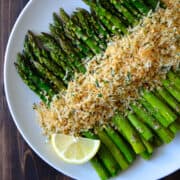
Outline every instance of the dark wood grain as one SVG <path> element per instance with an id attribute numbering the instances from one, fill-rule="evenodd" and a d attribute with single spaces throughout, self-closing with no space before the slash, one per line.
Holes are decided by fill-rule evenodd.
<path id="1" fill-rule="evenodd" d="M 60 180 L 70 180 L 72 179 L 58 172 L 49 166 L 44 162 L 33 152 L 22 138 L 15 126 L 13 122 L 10 114 L 8 109 L 5 97 L 3 83 L 3 74 L 4 54 L 6 45 L 10 32 L 15 21 L 20 12 L 25 5 L 29 0 L 0 0 L 0 180 Z M 180 179 L 180 171 L 179 171 L 163 179 L 167 180 L 176 180 Z"/>

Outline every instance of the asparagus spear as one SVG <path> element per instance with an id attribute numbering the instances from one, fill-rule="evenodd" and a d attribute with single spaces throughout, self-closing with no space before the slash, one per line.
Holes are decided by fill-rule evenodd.
<path id="1" fill-rule="evenodd" d="M 108 171 L 107 171 L 101 162 L 98 156 L 95 156 L 94 158 L 90 160 L 91 163 L 94 168 L 99 176 L 101 180 L 107 180 L 109 177 Z"/>
<path id="2" fill-rule="evenodd" d="M 99 17 L 96 13 L 95 15 L 95 11 L 92 11 L 93 15 L 94 16 L 98 19 L 100 20 L 101 24 L 103 24 L 103 25 L 107 30 L 109 32 L 110 36 L 113 35 L 118 34 L 119 36 L 119 31 L 118 31 L 114 28 L 113 23 L 106 19 L 107 18 Z"/>
<path id="3" fill-rule="evenodd" d="M 173 83 L 178 90 L 180 90 L 180 79 L 174 72 L 170 71 L 170 73 L 169 71 L 167 75 L 170 81 L 173 82 Z"/>
<path id="4" fill-rule="evenodd" d="M 128 114 L 128 118 L 131 123 L 137 131 L 144 139 L 148 141 L 152 139 L 154 135 L 153 134 L 151 130 L 133 113 L 129 112 Z"/>
<path id="5" fill-rule="evenodd" d="M 25 38 L 24 47 L 24 51 L 26 54 L 26 56 L 28 56 L 33 64 L 37 71 L 40 75 L 42 77 L 46 79 L 50 82 L 50 84 L 52 83 L 53 84 L 53 88 L 57 89 L 61 91 L 63 89 L 65 89 L 65 86 L 63 82 L 51 73 L 48 69 L 43 66 L 36 60 L 34 59 L 36 59 L 33 52 L 32 48 L 29 43 L 27 35 Z"/>
<path id="6" fill-rule="evenodd" d="M 61 45 L 63 41 L 66 42 L 66 48 L 68 45 L 70 50 L 70 47 L 74 47 L 73 48 L 78 55 L 76 56 L 81 57 L 82 60 L 85 57 L 92 57 L 93 55 L 92 51 L 84 44 L 77 39 L 78 38 L 71 37 L 67 37 L 65 36 L 65 32 L 60 30 L 59 28 L 51 24 L 50 23 L 50 28 L 49 26 L 52 36 L 54 36 L 57 40 L 57 42 L 58 40 Z M 67 52 L 67 48 L 65 49 L 63 49 L 64 48 L 62 45 L 61 49 L 62 48 L 65 54 L 66 54 L 67 58 L 69 58 L 69 53 Z"/>
<path id="7" fill-rule="evenodd" d="M 57 27 L 62 33 L 64 30 L 63 23 L 60 18 L 56 13 L 53 13 L 53 22 L 55 27 Z"/>
<path id="8" fill-rule="evenodd" d="M 79 26 L 83 32 L 85 32 L 88 38 L 90 38 L 96 42 L 97 42 L 97 44 L 101 50 L 105 50 L 106 46 L 105 42 L 97 36 L 94 30 L 94 29 L 91 28 L 86 21 L 86 19 L 81 19 L 84 17 L 81 17 L 80 13 L 76 12 L 74 12 L 74 13 L 71 17 L 71 18 L 74 23 L 75 24 Z"/>
<path id="9" fill-rule="evenodd" d="M 152 143 L 154 147 L 159 147 L 163 145 L 163 141 L 157 136 L 155 136 Z"/>
<path id="10" fill-rule="evenodd" d="M 143 1 L 141 0 L 130 0 L 133 5 L 139 10 L 139 12 L 145 15 L 149 14 L 148 13 L 151 9 L 145 5 Z"/>
<path id="11" fill-rule="evenodd" d="M 149 142 L 147 141 L 143 138 L 141 138 L 141 139 L 143 143 L 146 148 L 146 150 L 140 154 L 142 158 L 147 159 L 145 160 L 149 160 L 151 157 L 154 150 L 153 145 Z"/>
<path id="12" fill-rule="evenodd" d="M 119 170 L 120 170 L 120 167 L 116 160 L 114 158 L 112 154 L 106 147 L 102 142 L 101 147 L 99 150 L 99 153 L 98 154 L 102 162 L 109 172 L 112 178 L 113 177 L 117 175 Z"/>
<path id="13" fill-rule="evenodd" d="M 104 24 L 103 23 L 98 17 L 95 11 L 91 8 L 91 16 L 94 22 L 95 23 L 99 25 L 100 33 L 101 31 L 100 35 L 105 35 L 101 37 L 105 37 L 105 38 L 107 42 L 107 39 L 111 36 L 111 32 L 112 32 L 109 28 L 108 30 L 108 27 L 104 26 L 106 25 Z M 110 24 L 112 24 L 111 21 Z M 105 33 L 103 33 L 104 30 Z M 110 28 L 112 26 L 109 27 Z"/>
<path id="14" fill-rule="evenodd" d="M 108 136 L 105 132 L 104 130 L 98 129 L 97 132 L 98 135 L 101 140 L 109 150 L 112 154 L 118 163 L 119 165 L 123 170 L 128 168 L 129 164 L 128 166 L 128 163 L 124 157 L 116 146 L 113 142 Z"/>
<path id="15" fill-rule="evenodd" d="M 112 120 L 113 122 L 116 126 L 118 130 L 126 139 L 130 144 L 135 152 L 137 153 L 135 154 L 139 154 L 145 151 L 145 148 L 138 135 L 136 131 L 127 120 L 128 119 L 126 119 L 121 115 L 119 114 L 121 113 L 117 113 L 113 116 Z"/>
<path id="16" fill-rule="evenodd" d="M 50 53 L 52 59 L 66 72 L 68 72 L 68 76 L 67 79 L 71 79 L 74 73 L 72 72 L 77 68 L 72 65 L 74 64 L 70 62 L 68 58 L 59 45 L 55 39 L 48 34 L 44 33 L 41 33 L 43 34 L 39 37 L 41 40 L 43 45 Z"/>
<path id="17" fill-rule="evenodd" d="M 89 24 L 87 20 L 88 20 L 81 11 L 75 11 L 71 17 L 73 19 L 74 17 L 74 21 L 77 21 L 80 25 L 82 29 L 84 29 L 88 35 L 89 36 L 93 38 L 98 41 L 99 40 L 99 36 L 98 38 L 93 27 L 92 28 L 92 24 Z"/>
<path id="18" fill-rule="evenodd" d="M 78 38 L 74 31 L 71 31 L 73 30 L 67 28 L 66 26 L 64 29 L 64 31 L 67 36 L 67 39 L 66 36 L 61 36 L 63 35 L 60 31 L 59 36 L 57 33 L 57 39 L 59 39 L 59 38 L 64 41 L 66 42 L 66 40 L 69 44 L 72 43 L 72 45 L 76 46 L 80 51 L 82 54 L 86 55 L 86 53 L 91 52 L 89 53 L 94 54 L 89 47 L 85 42 Z"/>
<path id="19" fill-rule="evenodd" d="M 158 0 L 144 0 L 144 3 L 148 3 L 146 4 L 148 5 L 153 9 L 155 9 L 157 6 L 159 2 Z"/>
<path id="20" fill-rule="evenodd" d="M 98 3 L 96 1 L 96 3 L 92 1 L 88 0 L 84 0 L 87 4 L 91 6 L 91 8 L 95 10 L 101 20 L 106 19 L 113 24 L 112 28 L 115 28 L 117 32 L 121 32 L 125 34 L 127 33 L 126 25 L 125 27 L 124 25 L 121 21 L 120 19 L 119 19 L 115 16 L 114 16 L 105 9 Z"/>
<path id="21" fill-rule="evenodd" d="M 55 87 L 60 91 L 66 88 L 63 82 L 55 76 L 46 68 L 38 62 L 37 61 L 33 61 L 33 63 L 36 68 L 41 75 L 42 76 L 44 77 L 54 84 Z"/>
<path id="22" fill-rule="evenodd" d="M 43 33 L 42 37 L 41 35 L 41 40 L 42 40 L 45 47 L 49 49 L 51 54 L 54 59 L 57 57 L 58 59 L 55 60 L 56 62 L 63 63 L 63 67 L 67 72 L 67 70 L 73 74 L 73 70 L 79 69 L 77 70 L 81 71 L 81 67 L 81 63 L 78 61 L 79 62 L 75 62 L 76 60 L 77 59 L 73 57 L 74 55 L 75 57 L 75 53 L 73 52 L 72 51 L 73 47 L 69 47 L 72 49 L 66 48 L 70 51 L 68 51 L 69 54 L 68 56 L 67 55 L 63 50 L 56 40 L 51 36 L 49 34 Z M 79 66 L 78 67 L 74 65 L 79 63 L 80 65 L 80 66 Z M 70 58 L 69 56 L 70 54 L 71 55 L 72 52 L 72 58 L 71 56 Z M 82 67 L 83 69 L 85 68 L 83 67 Z M 78 68 L 80 67 L 80 69 Z"/>
<path id="23" fill-rule="evenodd" d="M 37 38 L 33 33 L 29 31 L 28 33 L 28 37 L 29 43 L 33 50 L 33 52 L 35 56 L 39 61 L 39 62 L 45 66 L 48 70 L 53 72 L 53 74 L 61 79 L 62 79 L 65 84 L 69 84 L 68 83 L 66 79 L 64 79 L 65 75 L 65 73 L 60 66 L 59 66 L 51 60 L 48 54 L 44 49 L 40 49 L 37 43 Z"/>
<path id="24" fill-rule="evenodd" d="M 156 111 L 160 113 L 166 120 L 169 124 L 170 123 L 174 122 L 177 118 L 176 114 L 165 104 L 151 92 L 149 92 L 146 90 L 144 90 L 142 96 L 143 94 L 143 96 L 151 105 L 155 110 Z"/>
<path id="25" fill-rule="evenodd" d="M 105 128 L 105 130 L 108 135 L 114 143 L 119 149 L 122 153 L 126 159 L 130 164 L 134 161 L 135 157 L 135 155 L 132 149 L 131 148 L 122 138 L 112 127 L 109 126 Z"/>
<path id="26" fill-rule="evenodd" d="M 111 2 L 119 12 L 123 14 L 123 15 L 130 24 L 137 24 L 137 20 L 134 16 L 134 15 L 130 13 L 126 7 L 124 7 L 122 2 L 117 0 L 111 0 Z"/>
<path id="27" fill-rule="evenodd" d="M 174 135 L 170 132 L 169 131 L 169 130 L 165 128 L 155 119 L 154 119 L 152 115 L 148 112 L 139 104 L 131 104 L 131 107 L 133 110 L 141 120 L 145 122 L 149 127 L 153 129 L 163 142 L 167 143 L 171 142 L 174 137 Z"/>
<path id="28" fill-rule="evenodd" d="M 82 42 L 78 40 L 79 39 L 73 37 L 71 33 L 69 33 L 65 32 L 64 26 L 63 23 L 56 13 L 54 13 L 53 16 L 54 21 L 54 25 L 50 24 L 50 30 L 52 34 L 56 39 L 57 39 L 61 38 L 60 39 L 66 42 L 72 47 L 74 46 L 76 48 L 74 48 L 76 52 L 77 53 L 78 53 L 80 57 L 84 55 L 85 56 L 92 57 L 92 53 L 90 49 Z"/>
<path id="29" fill-rule="evenodd" d="M 147 150 L 145 151 L 140 154 L 143 159 L 148 160 L 151 158 L 152 154 L 153 153 L 149 153 Z"/>
<path id="30" fill-rule="evenodd" d="M 102 39 L 106 40 L 109 36 L 109 34 L 99 21 L 97 17 L 96 19 L 95 15 L 94 17 L 92 13 L 91 14 L 86 10 L 82 8 L 77 8 L 77 9 L 82 15 L 83 16 L 85 17 L 88 22 L 88 24 L 92 26 L 96 32 L 97 35 Z"/>
<path id="31" fill-rule="evenodd" d="M 150 114 L 158 120 L 161 124 L 163 126 L 167 128 L 172 122 L 166 121 L 168 120 L 161 115 L 163 114 L 158 113 L 160 112 L 156 110 L 158 109 L 153 108 L 153 107 L 150 103 L 145 100 L 146 99 L 141 98 L 140 101 L 140 102 Z"/>
<path id="32" fill-rule="evenodd" d="M 117 10 L 114 6 L 110 1 L 97 0 L 98 3 L 110 13 L 114 16 L 121 20 L 121 21 L 124 25 L 129 26 L 130 25 L 126 18 L 125 18 L 121 12 L 117 11 Z"/>
<path id="33" fill-rule="evenodd" d="M 131 104 L 131 107 L 132 109 L 141 120 L 142 120 L 155 131 L 160 129 L 162 127 L 160 123 L 155 119 L 151 116 L 151 114 L 146 111 L 145 110 L 140 104 L 134 102 L 134 103 Z"/>
<path id="34" fill-rule="evenodd" d="M 175 121 L 175 122 L 172 123 L 169 128 L 171 131 L 172 132 L 175 134 L 180 131 L 180 123 Z"/>
<path id="35" fill-rule="evenodd" d="M 69 41 L 68 37 L 69 38 L 67 33 L 65 33 L 65 31 L 63 23 L 60 17 L 55 13 L 53 13 L 53 24 L 50 24 L 49 27 L 50 31 L 52 35 L 52 37 L 53 35 L 55 39 L 59 39 L 60 36 L 61 38 L 62 34 L 64 38 L 68 40 L 66 41 Z"/>
<path id="36" fill-rule="evenodd" d="M 43 80 L 45 79 L 43 79 L 37 75 L 37 73 L 30 67 L 32 66 L 28 60 L 29 59 L 25 59 L 25 57 L 21 54 L 19 53 L 17 56 L 17 63 L 15 63 L 16 67 L 17 67 L 18 71 L 23 71 L 21 72 L 25 75 L 24 76 L 28 77 L 29 81 L 33 81 L 31 82 L 34 83 L 39 90 L 41 90 L 42 97 L 44 95 L 46 97 L 51 99 L 55 94 L 56 92 L 50 87 L 52 86 Z"/>
<path id="37" fill-rule="evenodd" d="M 66 28 L 65 24 L 64 27 L 64 33 L 60 32 L 57 32 L 60 34 L 57 34 L 57 37 L 64 41 L 70 43 L 68 44 L 73 43 L 71 44 L 77 47 L 76 49 L 80 49 L 78 50 L 82 53 L 81 54 L 85 55 L 85 57 L 93 57 L 94 53 L 91 49 L 87 44 L 87 43 L 83 41 L 84 40 L 78 38 L 75 32 L 70 29 Z M 65 34 L 64 36 L 62 35 Z"/>
<path id="38" fill-rule="evenodd" d="M 142 141 L 145 146 L 148 153 L 151 154 L 153 153 L 154 149 L 152 144 L 150 143 L 152 142 L 147 141 L 143 138 L 141 138 Z"/>
<path id="39" fill-rule="evenodd" d="M 141 16 L 141 15 L 137 8 L 133 6 L 133 5 L 131 1 L 132 0 L 121 0 L 122 5 L 126 8 L 127 8 L 130 13 L 132 13 L 138 20 Z"/>
<path id="40" fill-rule="evenodd" d="M 75 16 L 77 16 L 78 20 L 81 25 L 82 30 L 84 27 L 84 29 L 89 36 L 90 37 L 94 38 L 92 37 L 94 37 L 95 40 L 99 42 L 99 46 L 103 49 L 101 50 L 105 50 L 106 46 L 106 40 L 101 38 L 99 35 L 99 34 L 96 33 L 96 29 L 97 29 L 94 25 L 93 23 L 89 23 L 88 20 L 87 16 L 86 18 L 87 15 L 85 16 L 83 12 L 79 10 L 80 11 L 75 12 L 74 15 Z"/>
<path id="41" fill-rule="evenodd" d="M 174 109 L 177 114 L 180 114 L 180 105 L 174 97 L 172 96 L 171 95 L 165 88 L 158 88 L 157 91 L 158 94 L 162 97 L 164 101 L 166 101 L 169 106 Z"/>
<path id="42" fill-rule="evenodd" d="M 82 53 L 82 49 L 84 48 L 84 46 L 79 49 L 79 46 L 77 49 L 77 44 L 73 44 L 73 43 L 69 38 L 68 36 L 67 38 L 67 33 L 65 33 L 64 28 L 63 22 L 62 21 L 55 12 L 53 15 L 54 23 L 54 25 L 50 24 L 50 28 L 51 32 L 55 37 L 61 44 L 64 51 L 74 59 L 74 57 L 79 56 L 77 57 L 83 58 L 84 56 L 83 51 Z M 85 49 L 87 49 L 86 47 Z"/>
<path id="43" fill-rule="evenodd" d="M 88 36 L 85 32 L 83 32 L 81 28 L 75 24 L 65 11 L 64 11 L 61 7 L 60 12 L 61 17 L 65 24 L 66 29 L 68 29 L 68 31 L 73 31 L 74 34 L 80 39 L 87 44 L 92 51 L 96 54 L 102 53 L 101 52 L 101 50 L 98 45 L 94 40 L 89 37 Z"/>
<path id="44" fill-rule="evenodd" d="M 164 86 L 173 97 L 179 102 L 180 102 L 180 91 L 176 88 L 174 84 L 167 79 L 165 80 L 163 80 L 163 84 Z"/>
<path id="45" fill-rule="evenodd" d="M 98 153 L 97 153 L 102 162 L 111 175 L 112 176 L 118 175 L 117 174 L 120 169 L 120 168 L 117 162 L 114 158 L 111 153 L 101 141 L 101 145 L 99 150 Z M 98 136 L 97 136 L 91 132 L 89 131 L 81 133 L 84 134 L 82 135 L 88 138 L 95 139 L 99 139 Z"/>
<path id="46" fill-rule="evenodd" d="M 18 73 L 24 82 L 32 91 L 38 95 L 43 102 L 47 103 L 47 97 L 46 97 L 41 93 L 42 91 L 36 87 L 34 83 L 28 79 L 28 75 L 27 77 L 24 72 L 22 72 L 20 68 L 19 68 L 17 64 L 15 64 L 16 68 L 18 72 Z"/>

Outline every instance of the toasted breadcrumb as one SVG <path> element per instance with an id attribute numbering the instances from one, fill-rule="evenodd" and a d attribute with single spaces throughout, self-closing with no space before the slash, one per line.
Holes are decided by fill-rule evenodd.
<path id="1" fill-rule="evenodd" d="M 180 61 L 179 53 L 180 55 L 180 5 L 179 0 L 165 0 L 168 6 L 166 9 L 158 8 L 155 13 L 151 13 L 141 21 L 139 25 L 133 29 L 131 29 L 129 35 L 122 38 L 118 37 L 114 37 L 113 41 L 108 46 L 103 56 L 93 58 L 87 65 L 87 73 L 83 75 L 81 74 L 76 74 L 74 80 L 70 82 L 66 91 L 62 92 L 57 96 L 53 100 L 49 108 L 41 102 L 36 108 L 40 122 L 46 134 L 58 133 L 73 134 L 78 134 L 82 131 L 109 123 L 112 116 L 117 109 L 123 111 L 128 108 L 130 103 L 138 98 L 140 88 L 143 87 L 150 89 L 150 90 L 158 86 L 161 86 L 161 81 L 165 76 L 170 67 L 178 68 Z"/>

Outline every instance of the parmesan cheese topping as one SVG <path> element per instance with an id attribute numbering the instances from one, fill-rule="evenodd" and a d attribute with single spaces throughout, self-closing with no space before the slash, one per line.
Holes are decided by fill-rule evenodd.
<path id="1" fill-rule="evenodd" d="M 118 37 L 114 37 L 112 42 L 108 46 L 103 56 L 93 58 L 87 65 L 87 70 L 86 74 L 76 74 L 74 80 L 70 82 L 67 89 L 54 98 L 49 107 L 42 103 L 36 106 L 40 122 L 44 130 L 48 134 L 54 133 L 79 134 L 82 130 L 86 130 L 96 126 L 100 126 L 111 122 L 111 118 L 117 109 L 123 111 L 129 107 L 129 103 L 137 99 L 138 97 L 140 88 L 143 87 L 150 89 L 161 85 L 161 81 L 165 76 L 170 67 L 178 68 L 180 61 L 180 27 L 180 4 L 178 0 L 173 0 L 173 4 L 168 1 L 168 8 L 164 9 L 158 7 L 155 13 L 149 13 L 148 17 L 144 17 L 140 24 L 133 29 L 131 29 L 129 35 L 122 38 Z"/>

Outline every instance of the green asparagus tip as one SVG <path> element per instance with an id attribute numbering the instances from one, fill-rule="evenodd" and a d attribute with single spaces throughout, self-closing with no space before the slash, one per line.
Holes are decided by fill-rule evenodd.
<path id="1" fill-rule="evenodd" d="M 61 18 L 64 22 L 65 23 L 69 21 L 70 19 L 69 15 L 67 14 L 63 8 L 60 8 L 60 14 Z"/>
<path id="2" fill-rule="evenodd" d="M 53 18 L 54 22 L 59 21 L 60 21 L 60 19 L 58 15 L 54 12 L 53 14 Z"/>

